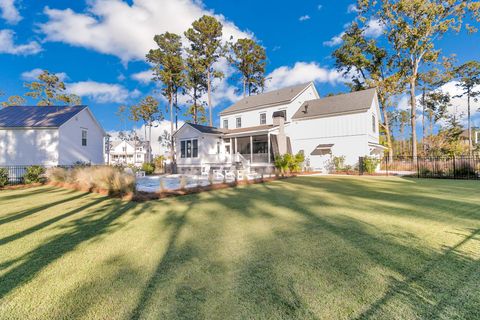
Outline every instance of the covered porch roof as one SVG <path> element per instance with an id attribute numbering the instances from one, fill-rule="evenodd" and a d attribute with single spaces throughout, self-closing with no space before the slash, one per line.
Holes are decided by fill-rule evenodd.
<path id="1" fill-rule="evenodd" d="M 224 130 L 224 136 L 229 138 L 253 135 L 268 134 L 266 133 L 277 131 L 279 127 L 275 125 L 259 125 L 261 126 L 247 127 L 243 128 L 231 129 Z"/>

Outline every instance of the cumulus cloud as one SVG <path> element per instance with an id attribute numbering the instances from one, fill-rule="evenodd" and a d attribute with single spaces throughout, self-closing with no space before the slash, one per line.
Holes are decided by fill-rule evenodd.
<path id="1" fill-rule="evenodd" d="M 350 13 L 355 13 L 360 11 L 356 5 L 357 4 L 350 4 L 347 8 L 347 12 Z"/>
<path id="2" fill-rule="evenodd" d="M 223 23 L 223 40 L 229 40 L 231 36 L 235 39 L 252 36 L 247 32 L 241 31 L 235 24 L 229 21 L 224 17 L 204 8 L 203 4 L 197 0 L 136 0 L 131 3 L 126 1 L 98 0 L 87 1 L 88 5 L 84 12 L 76 12 L 70 8 L 64 9 L 57 9 L 45 7 L 44 12 L 48 19 L 46 23 L 40 25 L 40 31 L 46 35 L 46 40 L 67 43 L 71 45 L 88 48 L 103 53 L 118 56 L 124 63 L 133 60 L 143 60 L 146 52 L 154 46 L 153 36 L 167 31 L 182 34 L 189 27 L 193 21 L 206 14 L 213 15 Z"/>
<path id="3" fill-rule="evenodd" d="M 26 71 L 21 74 L 21 79 L 25 81 L 34 81 L 38 80 L 39 75 L 42 74 L 42 73 L 44 69 L 36 68 L 29 71 Z M 64 81 L 69 78 L 68 77 L 66 73 L 62 72 L 58 73 L 55 73 L 55 74 L 59 79 L 60 81 Z"/>
<path id="4" fill-rule="evenodd" d="M 35 41 L 32 41 L 28 43 L 22 44 L 15 44 L 14 38 L 15 36 L 15 31 L 8 29 L 0 30 L 0 53 L 4 53 L 16 55 L 33 55 L 38 53 L 42 51 L 42 49 L 39 43 Z"/>
<path id="5" fill-rule="evenodd" d="M 1 16 L 7 23 L 11 24 L 15 24 L 19 22 L 22 18 L 18 10 L 15 5 L 15 0 L 0 0 L 0 8 Z"/>
<path id="6" fill-rule="evenodd" d="M 383 33 L 384 31 L 384 27 L 379 20 L 375 19 L 370 19 L 372 20 L 367 21 L 366 26 L 364 33 L 365 37 L 372 38 L 376 38 L 380 37 Z M 344 31 L 337 35 L 336 35 L 329 40 L 322 43 L 326 46 L 333 47 L 339 45 L 343 42 L 342 38 L 345 33 Z M 343 28 L 347 28 L 351 25 L 350 24 L 346 24 Z"/>
<path id="7" fill-rule="evenodd" d="M 311 17 L 308 15 L 304 15 L 300 17 L 299 16 L 299 21 L 305 21 L 310 19 Z"/>
<path id="8" fill-rule="evenodd" d="M 272 90 L 284 87 L 313 81 L 319 83 L 326 83 L 335 84 L 344 81 L 344 79 L 338 71 L 322 67 L 314 62 L 297 62 L 293 67 L 283 66 L 276 69 L 267 75 L 267 89 Z"/>
<path id="9" fill-rule="evenodd" d="M 77 95 L 81 97 L 86 97 L 91 99 L 99 103 L 122 103 L 126 102 L 130 98 L 134 98 L 138 97 L 141 93 L 137 90 L 130 91 L 123 86 L 118 84 L 102 83 L 94 81 L 83 81 L 79 82 L 70 83 L 66 84 L 67 90 L 69 92 Z"/>
<path id="10" fill-rule="evenodd" d="M 320 4 L 318 6 L 317 4 L 317 9 L 320 10 L 324 7 L 322 6 L 324 5 Z"/>
<path id="11" fill-rule="evenodd" d="M 143 84 L 148 84 L 153 79 L 153 75 L 151 70 L 145 70 L 131 75 L 131 78 Z"/>

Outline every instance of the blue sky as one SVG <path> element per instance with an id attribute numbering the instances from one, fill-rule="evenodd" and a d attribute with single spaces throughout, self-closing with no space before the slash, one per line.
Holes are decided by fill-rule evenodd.
<path id="1" fill-rule="evenodd" d="M 262 1 L 246 0 L 242 1 L 208 0 L 201 1 L 187 0 L 142 0 L 130 1 L 112 0 L 68 1 L 56 0 L 50 1 L 0 0 L 0 90 L 8 95 L 22 95 L 25 91 L 22 84 L 38 74 L 38 69 L 45 69 L 60 74 L 71 91 L 82 96 L 83 102 L 89 105 L 106 130 L 122 129 L 114 113 L 120 104 L 131 105 L 155 90 L 155 86 L 148 82 L 148 66 L 143 60 L 144 55 L 153 44 L 153 34 L 168 31 L 180 33 L 195 19 L 204 14 L 215 14 L 225 24 L 225 37 L 254 37 L 266 48 L 268 57 L 267 72 L 271 79 L 268 84 L 270 89 L 308 81 L 315 81 L 320 94 L 347 91 L 340 76 L 333 68 L 333 61 L 330 56 L 335 47 L 335 38 L 356 16 L 352 9 L 353 0 L 319 1 Z M 459 62 L 480 58 L 480 35 L 448 34 L 438 44 L 446 55 L 456 53 Z M 238 87 L 231 69 L 225 63 L 218 66 L 233 77 L 217 84 L 214 115 L 240 97 L 233 90 Z M 372 38 L 380 35 L 378 26 L 372 25 Z"/>

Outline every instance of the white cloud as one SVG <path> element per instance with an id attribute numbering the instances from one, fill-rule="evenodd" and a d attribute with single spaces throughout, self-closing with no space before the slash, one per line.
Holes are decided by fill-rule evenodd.
<path id="1" fill-rule="evenodd" d="M 350 4 L 347 8 L 347 12 L 350 13 L 356 13 L 360 11 L 356 5 L 357 4 Z"/>
<path id="2" fill-rule="evenodd" d="M 367 20 L 366 27 L 364 33 L 365 37 L 372 38 L 377 38 L 382 35 L 384 31 L 384 27 L 380 22 L 380 21 L 376 19 L 372 19 L 368 21 Z M 343 41 L 342 38 L 345 33 L 344 31 L 339 34 L 333 37 L 329 40 L 322 43 L 326 46 L 332 47 L 340 45 Z M 344 25 L 345 29 L 349 27 L 351 23 L 348 23 Z"/>
<path id="3" fill-rule="evenodd" d="M 138 97 L 141 93 L 137 90 L 130 91 L 122 85 L 116 84 L 105 83 L 101 83 L 94 81 L 80 81 L 82 82 L 68 83 L 66 84 L 68 92 L 75 94 L 82 97 L 87 97 L 99 103 L 122 103 L 126 102 L 130 98 L 134 98 Z"/>
<path id="4" fill-rule="evenodd" d="M 326 46 L 333 47 L 339 45 L 343 42 L 342 38 L 345 33 L 345 32 L 340 33 L 340 34 L 333 37 L 329 40 L 322 43 Z"/>
<path id="5" fill-rule="evenodd" d="M 14 40 L 15 32 L 9 29 L 0 30 L 0 53 L 4 53 L 16 55 L 33 55 L 38 53 L 42 51 L 42 49 L 39 43 L 35 41 L 30 42 L 25 44 L 15 44 Z"/>
<path id="6" fill-rule="evenodd" d="M 181 34 L 190 27 L 192 22 L 205 14 L 212 15 L 213 11 L 205 9 L 201 2 L 197 0 L 136 0 L 131 4 L 125 1 L 115 0 L 91 0 L 85 12 L 79 13 L 69 8 L 64 10 L 45 7 L 44 12 L 48 18 L 47 22 L 40 25 L 40 29 L 46 36 L 46 41 L 54 41 L 67 43 L 71 45 L 88 48 L 103 53 L 118 56 L 124 63 L 133 60 L 144 60 L 146 52 L 154 46 L 153 38 L 155 34 L 159 34 L 168 31 Z M 216 14 L 215 17 L 223 23 L 223 39 L 251 37 L 250 33 L 242 31 L 230 21 L 226 20 L 224 16 Z"/>
<path id="7" fill-rule="evenodd" d="M 21 74 L 21 79 L 25 81 L 34 81 L 38 80 L 39 75 L 42 74 L 43 70 L 44 69 L 36 68 L 29 71 L 26 71 Z M 64 81 L 69 78 L 68 77 L 66 73 L 62 72 L 58 73 L 55 73 L 55 74 L 59 79 L 60 81 Z"/>
<path id="8" fill-rule="evenodd" d="M 328 83 L 335 84 L 343 81 L 344 79 L 338 71 L 322 67 L 314 62 L 306 63 L 308 62 L 297 62 L 293 67 L 283 66 L 276 69 L 267 75 L 267 89 L 272 90 L 298 84 L 305 83 L 311 81 L 322 83 Z"/>
<path id="9" fill-rule="evenodd" d="M 304 15 L 300 17 L 299 16 L 299 21 L 305 21 L 310 19 L 311 17 L 308 15 Z"/>
<path id="10" fill-rule="evenodd" d="M 367 37 L 373 38 L 377 38 L 383 34 L 384 30 L 384 25 L 382 25 L 380 21 L 376 19 L 372 19 L 367 22 L 367 26 L 363 34 Z"/>
<path id="11" fill-rule="evenodd" d="M 318 6 L 317 4 L 317 9 L 320 10 L 324 7 L 322 6 L 324 5 L 320 4 Z"/>
<path id="12" fill-rule="evenodd" d="M 22 18 L 18 10 L 15 6 L 15 0 L 0 0 L 0 6 L 1 16 L 7 23 L 11 24 L 15 24 L 19 22 Z"/>
<path id="13" fill-rule="evenodd" d="M 153 75 L 151 70 L 146 70 L 144 71 L 132 74 L 131 77 L 133 79 L 141 83 L 146 84 L 147 84 L 152 81 Z"/>

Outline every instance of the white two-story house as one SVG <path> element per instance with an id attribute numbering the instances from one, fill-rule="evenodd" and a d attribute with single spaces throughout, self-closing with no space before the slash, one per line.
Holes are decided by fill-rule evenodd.
<path id="1" fill-rule="evenodd" d="M 294 153 L 302 152 L 306 157 L 305 165 L 313 170 L 326 171 L 333 156 L 345 156 L 345 164 L 356 165 L 360 156 L 378 155 L 383 153 L 384 147 L 379 144 L 379 126 L 380 114 L 376 90 L 372 89 L 323 98 L 320 98 L 313 83 L 307 83 L 244 98 L 220 113 L 220 128 L 185 123 L 175 134 L 177 166 L 180 172 L 206 167 L 226 167 L 240 164 L 256 171 L 272 167 L 275 156 L 287 153 Z"/>
<path id="2" fill-rule="evenodd" d="M 151 162 L 151 153 L 149 150 L 149 146 L 148 142 L 142 141 L 112 141 L 110 147 L 107 157 L 107 163 L 111 165 L 133 165 L 139 168 L 144 163 Z"/>

